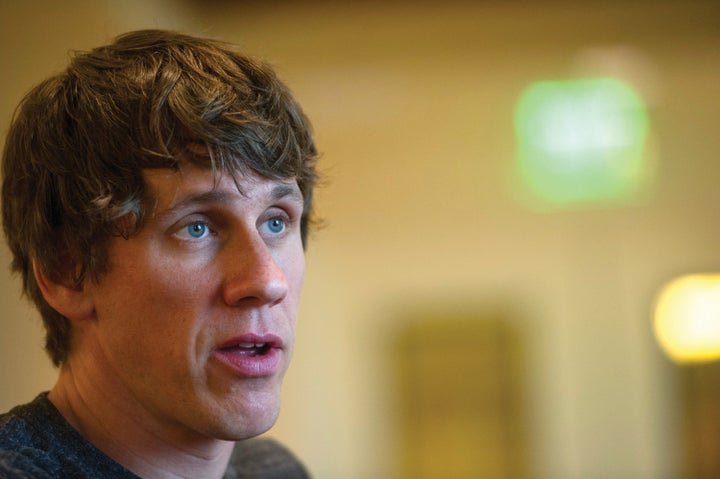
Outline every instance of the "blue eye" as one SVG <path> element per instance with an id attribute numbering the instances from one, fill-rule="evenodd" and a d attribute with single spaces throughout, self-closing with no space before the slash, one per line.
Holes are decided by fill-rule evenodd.
<path id="1" fill-rule="evenodd" d="M 286 229 L 286 224 L 284 220 L 280 218 L 273 218 L 266 221 L 264 224 L 270 233 L 276 235 L 281 233 Z"/>
<path id="2" fill-rule="evenodd" d="M 201 223 L 193 223 L 185 227 L 187 232 L 192 238 L 197 239 L 204 237 L 209 231 L 208 225 Z"/>

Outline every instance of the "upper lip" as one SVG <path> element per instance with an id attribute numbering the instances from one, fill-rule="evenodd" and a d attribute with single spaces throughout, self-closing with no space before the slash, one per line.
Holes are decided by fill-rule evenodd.
<path id="1" fill-rule="evenodd" d="M 283 348 L 283 340 L 278 336 L 271 333 L 260 334 L 254 333 L 248 333 L 233 337 L 221 343 L 217 349 L 225 349 L 240 346 L 242 347 L 263 346 L 271 348 Z"/>

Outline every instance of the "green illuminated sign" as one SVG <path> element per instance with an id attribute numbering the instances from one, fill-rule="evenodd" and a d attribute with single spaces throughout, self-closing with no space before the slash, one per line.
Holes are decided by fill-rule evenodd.
<path id="1" fill-rule="evenodd" d="M 629 86 L 618 80 L 610 78 L 534 83 L 523 92 L 516 109 L 515 123 L 518 146 L 517 165 L 520 176 L 535 193 L 545 200 L 556 204 L 609 199 L 624 196 L 636 189 L 642 179 L 645 167 L 643 155 L 648 125 L 646 109 L 641 99 Z"/>

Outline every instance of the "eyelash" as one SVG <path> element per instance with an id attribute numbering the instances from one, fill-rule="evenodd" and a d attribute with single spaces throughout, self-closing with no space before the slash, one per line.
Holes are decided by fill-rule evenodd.
<path id="1" fill-rule="evenodd" d="M 276 222 L 280 222 L 282 227 L 281 231 L 276 232 L 271 230 L 268 232 L 273 236 L 278 236 L 288 230 L 289 224 L 289 220 L 285 217 L 279 216 L 275 216 L 261 223 L 261 228 L 267 225 L 269 229 L 276 225 L 271 225 L 271 223 Z"/>
<path id="2" fill-rule="evenodd" d="M 183 241 L 189 242 L 202 240 L 215 233 L 209 222 L 201 220 L 196 220 L 183 225 L 176 234 Z M 273 238 L 277 238 L 283 235 L 292 227 L 294 220 L 284 212 L 281 214 L 276 214 L 260 223 L 261 233 L 266 234 Z M 280 222 L 283 228 L 279 231 L 274 231 L 270 230 L 272 222 Z M 194 228 L 196 229 L 201 228 L 202 230 L 197 237 L 192 230 Z"/>
<path id="3" fill-rule="evenodd" d="M 190 223 L 181 227 L 177 234 L 180 235 L 184 232 L 187 232 L 187 235 L 191 238 L 180 238 L 187 241 L 194 241 L 204 239 L 208 235 L 213 233 L 213 231 L 208 223 L 204 221 L 194 221 Z M 203 228 L 202 232 L 200 236 L 196 236 L 191 232 L 191 228 L 195 228 L 197 227 L 201 227 Z"/>

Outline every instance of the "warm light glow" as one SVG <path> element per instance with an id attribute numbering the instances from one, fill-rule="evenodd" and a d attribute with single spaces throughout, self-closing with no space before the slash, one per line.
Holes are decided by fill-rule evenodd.
<path id="1" fill-rule="evenodd" d="M 684 276 L 673 281 L 663 288 L 657 300 L 655 315 L 655 333 L 658 341 L 665 352 L 674 360 L 680 362 L 699 362 L 720 359 L 720 274 Z"/>
<path id="2" fill-rule="evenodd" d="M 613 78 L 597 78 L 584 80 L 538 82 L 531 85 L 523 92 L 517 106 L 515 121 L 518 146 L 518 171 L 525 183 L 538 195 L 550 203 L 566 203 L 613 198 L 626 195 L 636 189 L 645 173 L 644 150 L 647 133 L 647 115 L 645 105 L 638 95 L 625 83 Z"/>

